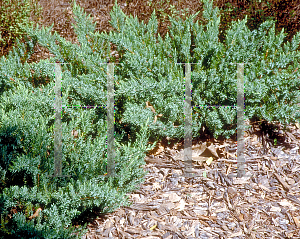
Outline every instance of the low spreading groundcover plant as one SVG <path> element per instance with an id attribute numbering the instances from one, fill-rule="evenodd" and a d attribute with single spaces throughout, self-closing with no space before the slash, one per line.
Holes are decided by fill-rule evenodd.
<path id="1" fill-rule="evenodd" d="M 122 205 L 128 205 L 126 193 L 136 189 L 146 173 L 141 167 L 144 163 L 145 153 L 151 149 L 147 145 L 150 140 L 154 141 L 166 136 L 181 139 L 184 135 L 184 68 L 179 63 L 198 63 L 192 66 L 192 105 L 236 105 L 236 65 L 230 64 L 243 62 L 252 63 L 245 66 L 245 119 L 256 117 L 269 121 L 294 122 L 299 119 L 297 100 L 300 83 L 298 71 L 295 71 L 298 61 L 299 33 L 294 37 L 292 43 L 282 44 L 284 33 L 275 36 L 273 23 L 267 20 L 258 30 L 250 31 L 245 26 L 246 20 L 233 23 L 227 33 L 225 46 L 218 41 L 218 29 L 220 20 L 217 9 L 212 9 L 212 2 L 204 1 L 205 5 L 203 16 L 209 21 L 205 27 L 193 22 L 194 15 L 184 20 L 171 18 L 170 33 L 163 40 L 159 34 L 156 38 L 157 22 L 154 12 L 147 25 L 131 17 L 127 17 L 116 4 L 111 13 L 111 23 L 115 31 L 108 33 L 95 33 L 95 25 L 75 2 L 72 8 L 77 23 L 74 27 L 80 45 L 73 44 L 56 34 L 50 34 L 51 28 L 26 27 L 26 43 L 18 43 L 16 48 L 0 60 L 0 93 L 1 97 L 0 108 L 0 186 L 2 190 L 0 197 L 1 227 L 1 236 L 8 237 L 39 238 L 71 238 L 76 236 L 72 232 L 79 230 L 83 235 L 85 226 L 76 229 L 70 225 L 86 212 L 96 209 L 102 212 L 110 212 Z M 105 166 L 107 162 L 106 138 L 107 134 L 106 109 L 101 107 L 87 109 L 81 108 L 64 108 L 62 113 L 63 173 L 72 177 L 46 177 L 53 174 L 54 157 L 53 153 L 54 147 L 53 139 L 54 113 L 53 105 L 55 78 L 53 62 L 70 63 L 62 65 L 62 102 L 66 105 L 98 105 L 106 105 L 107 95 L 107 72 L 105 62 L 110 53 L 110 43 L 114 43 L 120 56 L 120 64 L 114 65 L 115 97 L 115 141 L 116 145 L 115 168 L 117 177 L 102 177 L 106 172 Z M 193 107 L 193 137 L 200 135 L 202 127 L 208 128 L 216 137 L 221 136 L 229 137 L 236 133 L 236 108 L 209 108 Z M 28 65 L 26 61 L 30 57 L 36 44 L 46 47 L 56 57 Z M 133 137 L 127 145 L 122 142 L 128 132 Z M 70 132 L 76 128 L 79 137 L 71 137 Z M 32 217 L 37 210 L 39 216 Z"/>

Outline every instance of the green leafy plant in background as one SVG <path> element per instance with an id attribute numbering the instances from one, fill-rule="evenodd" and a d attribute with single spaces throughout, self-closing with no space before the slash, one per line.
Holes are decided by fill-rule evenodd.
<path id="1" fill-rule="evenodd" d="M 153 2 L 152 0 L 148 0 L 147 3 L 147 5 L 152 7 L 153 6 L 157 11 L 157 16 L 160 20 L 161 18 L 164 23 L 168 17 L 168 16 L 175 17 L 173 18 L 177 17 L 178 18 L 182 16 L 182 17 L 186 17 L 189 11 L 189 9 L 187 8 L 180 11 L 178 11 L 174 5 L 170 4 L 170 0 L 164 1 L 157 1 Z M 169 15 L 166 10 L 167 10 L 171 13 Z"/>
<path id="2" fill-rule="evenodd" d="M 27 0 L 23 1 L 19 0 L 2 0 L 0 3 L 0 48 L 7 47 L 14 44 L 16 38 L 22 37 L 25 33 L 22 29 L 23 26 L 29 25 L 33 23 L 30 20 L 31 13 L 36 19 L 40 16 L 42 8 L 38 7 L 37 0 Z"/>
<path id="3" fill-rule="evenodd" d="M 245 1 L 243 2 L 234 0 L 223 4 L 218 2 L 218 6 L 222 6 L 220 11 L 221 11 L 220 33 L 219 36 L 221 42 L 224 43 L 225 37 L 225 29 L 228 29 L 232 21 L 242 20 L 246 15 L 248 16 L 247 27 L 251 30 L 258 30 L 259 26 L 264 22 L 268 20 L 274 20 L 276 24 L 275 29 L 277 35 L 283 29 L 283 26 L 287 35 L 284 40 L 284 42 L 291 41 L 293 36 L 296 34 L 299 29 L 297 22 L 297 18 L 294 9 L 296 5 L 292 3 L 288 3 L 284 0 L 266 0 L 268 1 L 254 0 Z"/>

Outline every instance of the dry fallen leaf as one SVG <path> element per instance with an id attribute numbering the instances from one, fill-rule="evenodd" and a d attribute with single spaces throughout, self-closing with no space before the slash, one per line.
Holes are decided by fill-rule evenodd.
<path id="1" fill-rule="evenodd" d="M 72 129 L 71 134 L 74 138 L 78 138 L 78 131 L 77 130 L 73 130 Z"/>
<path id="2" fill-rule="evenodd" d="M 35 213 L 31 216 L 29 217 L 29 221 L 30 220 L 38 216 L 40 211 L 42 211 L 42 209 L 40 208 L 38 208 Z"/>
<path id="3" fill-rule="evenodd" d="M 178 211 L 180 211 L 184 210 L 185 206 L 187 203 L 182 199 L 177 203 L 176 204 L 176 208 L 174 208 Z"/>
<path id="4" fill-rule="evenodd" d="M 164 150 L 164 146 L 162 146 L 160 142 L 159 142 L 155 148 L 152 150 L 154 151 L 152 151 L 154 156 L 155 156 L 163 152 Z"/>
<path id="5" fill-rule="evenodd" d="M 159 189 L 158 190 L 162 188 L 162 187 L 158 182 L 154 182 L 152 187 L 152 191 L 153 190 Z"/>
<path id="6" fill-rule="evenodd" d="M 209 157 L 206 161 L 206 164 L 209 166 L 213 160 L 213 157 Z"/>
<path id="7" fill-rule="evenodd" d="M 175 193 L 171 193 L 169 196 L 169 200 L 172 202 L 179 202 L 180 200 L 182 198 Z"/>
<path id="8" fill-rule="evenodd" d="M 298 218 L 297 217 L 293 217 L 295 224 L 297 227 L 298 228 L 300 228 L 300 223 Z"/>

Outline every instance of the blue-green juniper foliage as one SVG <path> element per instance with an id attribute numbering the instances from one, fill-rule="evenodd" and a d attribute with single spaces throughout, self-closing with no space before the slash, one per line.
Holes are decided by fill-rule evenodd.
<path id="1" fill-rule="evenodd" d="M 74 27 L 80 45 L 70 43 L 56 33 L 50 34 L 51 28 L 26 27 L 26 43 L 19 43 L 8 55 L 0 60 L 0 189 L 1 236 L 8 238 L 18 237 L 27 238 L 75 238 L 74 231 L 79 230 L 84 234 L 84 226 L 76 229 L 70 225 L 85 212 L 96 209 L 102 212 L 110 212 L 122 205 L 129 205 L 126 193 L 135 189 L 146 173 L 142 167 L 150 138 L 154 141 L 166 136 L 179 139 L 184 137 L 184 65 L 175 63 L 199 63 L 192 65 L 192 121 L 193 137 L 199 136 L 204 125 L 216 136 L 230 137 L 236 133 L 236 109 L 200 107 L 211 105 L 236 105 L 237 89 L 237 65 L 232 63 L 253 63 L 244 65 L 245 99 L 245 119 L 256 117 L 270 121 L 279 121 L 285 124 L 299 121 L 299 107 L 297 103 L 300 84 L 299 73 L 296 69 L 299 63 L 299 42 L 300 33 L 295 35 L 292 41 L 282 45 L 285 35 L 283 31 L 277 36 L 274 31 L 274 22 L 266 21 L 258 29 L 251 32 L 245 25 L 247 19 L 233 23 L 226 36 L 226 44 L 221 44 L 218 38 L 220 18 L 218 9 L 212 9 L 212 2 L 204 0 L 204 17 L 208 22 L 205 26 L 193 21 L 195 15 L 184 20 L 171 18 L 170 30 L 164 39 L 157 33 L 157 21 L 154 12 L 147 25 L 135 18 L 126 16 L 116 4 L 111 13 L 111 23 L 115 30 L 109 33 L 95 33 L 95 25 L 75 2 L 72 9 L 77 23 Z M 106 105 L 107 96 L 106 85 L 107 77 L 105 64 L 110 56 L 110 43 L 116 44 L 121 63 L 115 65 L 115 124 L 116 156 L 115 161 L 117 177 L 105 178 L 107 160 L 106 137 L 106 110 L 102 107 L 88 109 L 67 107 L 62 110 L 63 153 L 62 164 L 63 175 L 72 175 L 71 178 L 50 178 L 45 175 L 53 175 L 54 79 L 54 64 L 57 60 L 62 63 L 62 105 Z M 56 57 L 31 64 L 26 62 L 30 57 L 36 44 L 46 47 Z M 39 208 L 43 208 L 39 216 L 29 221 L 29 217 Z M 78 132 L 78 138 L 71 137 L 70 133 L 75 128 Z M 131 136 L 132 142 L 123 142 L 128 132 Z M 145 105 L 150 102 L 155 112 Z M 13 208 L 18 210 L 9 218 Z"/>

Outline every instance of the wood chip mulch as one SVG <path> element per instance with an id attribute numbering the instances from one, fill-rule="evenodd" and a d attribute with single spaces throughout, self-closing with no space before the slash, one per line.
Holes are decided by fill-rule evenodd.
<path id="1" fill-rule="evenodd" d="M 149 172 L 139 190 L 127 195 L 133 203 L 130 207 L 121 207 L 111 214 L 101 215 L 88 225 L 89 232 L 83 238 L 140 238 L 149 239 L 162 238 L 166 239 L 181 238 L 208 238 L 300 238 L 300 169 L 299 150 L 300 128 L 298 124 L 289 126 L 284 131 L 279 123 L 280 128 L 276 134 L 277 142 L 275 146 L 271 133 L 265 135 L 255 126 L 245 134 L 245 177 L 239 178 L 232 176 L 236 171 L 236 142 L 231 139 L 220 141 L 214 139 L 210 140 L 193 142 L 193 164 L 197 177 L 184 178 L 183 143 L 179 143 L 171 148 L 159 146 L 155 153 L 145 158 L 146 163 L 145 168 Z"/>

